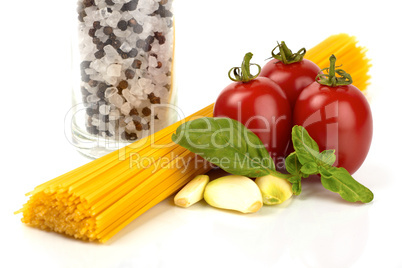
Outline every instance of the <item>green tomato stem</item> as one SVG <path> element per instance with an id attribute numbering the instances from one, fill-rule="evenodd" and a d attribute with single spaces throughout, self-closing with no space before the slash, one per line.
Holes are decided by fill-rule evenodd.
<path id="1" fill-rule="evenodd" d="M 250 51 L 244 57 L 241 67 L 234 67 L 229 70 L 228 75 L 231 80 L 235 82 L 248 82 L 256 78 L 260 74 L 261 70 L 261 69 L 260 65 L 256 64 L 251 64 L 250 62 L 253 55 Z M 251 72 L 250 67 L 253 65 L 257 66 L 258 70 L 258 72 L 256 75 L 252 75 Z M 233 78 L 231 74 L 233 70 L 234 77 Z"/>
<path id="2" fill-rule="evenodd" d="M 292 52 L 287 46 L 283 40 L 281 43 L 277 43 L 277 45 L 271 52 L 272 58 L 274 58 L 284 63 L 285 64 L 290 64 L 302 61 L 304 56 L 306 53 L 306 49 L 304 48 L 300 49 L 297 53 L 292 53 Z M 275 54 L 275 52 L 274 52 L 278 47 L 279 49 L 279 53 Z"/>
<path id="3" fill-rule="evenodd" d="M 344 70 L 337 68 L 341 66 L 336 66 L 336 57 L 332 54 L 329 59 L 330 61 L 330 67 L 325 68 L 319 71 L 321 72 L 316 76 L 316 81 L 321 84 L 324 85 L 334 87 L 353 84 L 352 83 L 353 81 L 351 75 L 347 73 Z M 323 73 L 326 72 L 328 73 Z"/>

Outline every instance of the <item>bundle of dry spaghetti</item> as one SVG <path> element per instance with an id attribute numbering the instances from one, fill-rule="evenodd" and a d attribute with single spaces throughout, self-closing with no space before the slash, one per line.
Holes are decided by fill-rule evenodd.
<path id="1" fill-rule="evenodd" d="M 98 159 L 38 186 L 30 194 L 30 200 L 16 213 L 23 212 L 22 222 L 31 226 L 68 235 L 83 240 L 105 242 L 128 224 L 147 210 L 176 192 L 196 175 L 202 174 L 210 170 L 211 166 L 202 159 L 189 151 L 171 141 L 171 136 L 183 121 L 180 121 L 148 137 Z M 337 35 L 329 38 L 311 50 L 308 58 L 320 64 L 328 65 L 328 55 L 334 54 L 341 60 L 345 66 L 352 66 L 357 70 L 363 70 L 356 73 L 350 72 L 363 85 L 367 85 L 368 77 L 367 73 L 369 66 L 364 54 L 364 50 L 355 46 L 355 38 L 344 35 Z M 191 120 L 199 117 L 212 116 L 213 104 L 188 117 L 184 120 Z"/>
<path id="2" fill-rule="evenodd" d="M 65 234 L 84 240 L 105 242 L 130 222 L 150 208 L 174 193 L 195 176 L 206 172 L 212 167 L 202 159 L 189 151 L 171 142 L 171 135 L 183 121 L 174 124 L 150 136 L 128 146 L 93 161 L 85 165 L 38 186 L 26 195 L 31 195 L 30 199 L 19 212 L 23 213 L 22 222 L 38 228 Z M 213 104 L 184 119 L 189 120 L 212 115 Z"/>

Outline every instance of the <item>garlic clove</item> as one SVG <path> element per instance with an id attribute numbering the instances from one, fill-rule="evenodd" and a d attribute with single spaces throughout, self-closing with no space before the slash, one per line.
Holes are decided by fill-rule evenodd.
<path id="1" fill-rule="evenodd" d="M 205 201 L 211 206 L 219 208 L 239 211 L 243 213 L 250 213 L 257 212 L 263 205 L 261 193 L 258 187 L 254 181 L 244 176 L 233 175 L 229 175 L 214 180 L 207 184 L 204 194 Z"/>
<path id="2" fill-rule="evenodd" d="M 178 192 L 174 198 L 174 201 L 175 205 L 182 207 L 188 207 L 194 204 L 203 199 L 204 192 L 205 188 L 209 181 L 209 176 L 205 175 L 198 175 L 188 183 Z"/>
<path id="3" fill-rule="evenodd" d="M 291 183 L 285 179 L 270 175 L 260 177 L 256 178 L 255 182 L 258 186 L 262 194 L 263 199 L 263 203 L 267 205 L 272 205 L 279 204 L 287 200 L 293 195 Z"/>

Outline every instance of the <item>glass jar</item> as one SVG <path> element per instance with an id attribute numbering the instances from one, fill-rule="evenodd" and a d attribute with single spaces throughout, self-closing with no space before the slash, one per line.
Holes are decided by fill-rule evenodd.
<path id="1" fill-rule="evenodd" d="M 78 0 L 77 15 L 72 45 L 73 99 L 73 108 L 70 116 L 72 137 L 71 141 L 78 150 L 89 157 L 97 158 L 153 133 L 173 123 L 176 119 L 176 113 L 174 108 L 176 103 L 176 90 L 174 78 L 174 28 L 172 0 Z"/>

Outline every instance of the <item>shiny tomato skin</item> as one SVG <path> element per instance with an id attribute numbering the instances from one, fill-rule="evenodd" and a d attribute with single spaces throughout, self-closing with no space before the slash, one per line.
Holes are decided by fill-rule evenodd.
<path id="1" fill-rule="evenodd" d="M 318 143 L 320 150 L 331 149 L 335 149 L 337 160 L 334 165 L 339 167 L 343 167 L 352 174 L 357 171 L 364 161 L 369 151 L 373 133 L 373 123 L 371 111 L 369 104 L 367 100 L 361 91 L 352 85 L 333 87 L 325 86 L 315 82 L 303 90 L 297 99 L 293 113 L 294 124 L 304 126 L 312 138 Z"/>
<path id="2" fill-rule="evenodd" d="M 249 82 L 235 82 L 230 84 L 221 92 L 216 101 L 213 113 L 215 117 L 228 117 L 239 121 L 258 136 L 270 154 L 276 164 L 282 161 L 285 156 L 286 147 L 290 138 L 292 125 L 291 112 L 290 106 L 285 95 L 279 86 L 270 79 L 263 77 L 259 77 Z"/>
<path id="3" fill-rule="evenodd" d="M 316 64 L 309 60 L 305 59 L 299 62 L 288 64 L 284 64 L 283 62 L 276 59 L 272 59 L 263 67 L 260 73 L 259 77 L 265 77 L 269 78 L 278 84 L 282 89 L 285 93 L 287 97 L 291 107 L 293 108 L 298 96 L 303 89 L 315 81 L 315 78 L 320 71 L 320 68 Z"/>

